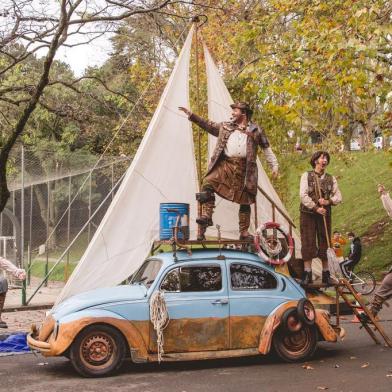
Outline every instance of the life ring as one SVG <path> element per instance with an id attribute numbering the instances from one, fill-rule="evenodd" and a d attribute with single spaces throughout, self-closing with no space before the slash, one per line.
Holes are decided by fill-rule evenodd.
<path id="1" fill-rule="evenodd" d="M 294 253 L 294 241 L 292 237 L 289 233 L 282 229 L 279 223 L 275 222 L 266 222 L 257 228 L 256 233 L 254 237 L 254 243 L 258 256 L 264 261 L 274 265 L 281 265 L 288 262 L 292 257 Z M 274 229 L 278 231 L 283 235 L 286 240 L 288 247 L 288 251 L 286 255 L 282 258 L 278 259 L 273 255 L 271 257 L 271 251 L 269 254 L 262 246 L 262 242 L 266 243 L 266 239 L 262 240 L 263 232 L 265 229 Z M 282 251 L 280 247 L 278 254 Z"/>

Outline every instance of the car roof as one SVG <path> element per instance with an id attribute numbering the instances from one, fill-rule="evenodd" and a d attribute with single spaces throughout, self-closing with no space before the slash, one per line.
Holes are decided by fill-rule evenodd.
<path id="1" fill-rule="evenodd" d="M 209 260 L 213 261 L 218 259 L 216 258 L 221 255 L 228 259 L 232 260 L 251 261 L 260 263 L 262 266 L 272 271 L 275 270 L 271 266 L 263 261 L 257 254 L 245 251 L 235 250 L 229 249 L 210 248 L 206 249 L 191 249 L 191 255 L 188 254 L 186 250 L 180 250 L 176 252 L 176 260 L 173 252 L 166 252 L 158 253 L 150 257 L 150 259 L 161 259 L 166 266 L 174 264 L 181 262 L 203 260 Z"/>

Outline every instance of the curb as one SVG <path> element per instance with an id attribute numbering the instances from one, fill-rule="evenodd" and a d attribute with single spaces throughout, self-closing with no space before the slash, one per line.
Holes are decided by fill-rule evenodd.
<path id="1" fill-rule="evenodd" d="M 41 310 L 50 309 L 52 308 L 54 304 L 52 303 L 46 303 L 46 304 L 26 305 L 13 306 L 4 308 L 3 313 L 11 312 L 26 311 Z"/>

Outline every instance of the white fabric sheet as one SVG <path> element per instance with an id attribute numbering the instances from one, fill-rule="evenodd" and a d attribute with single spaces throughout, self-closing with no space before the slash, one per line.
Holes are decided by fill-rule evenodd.
<path id="1" fill-rule="evenodd" d="M 154 115 L 133 161 L 115 197 L 87 249 L 57 300 L 58 303 L 75 294 L 92 289 L 113 286 L 118 284 L 130 276 L 141 264 L 149 253 L 153 240 L 159 238 L 159 202 L 191 203 L 190 219 L 192 237 L 196 234 L 195 220 L 197 211 L 195 197 L 198 186 L 194 149 L 191 125 L 186 116 L 178 110 L 179 106 L 189 107 L 189 62 L 193 31 L 192 27 Z"/>
<path id="2" fill-rule="evenodd" d="M 213 60 L 206 46 L 204 46 L 204 51 L 207 75 L 208 107 L 209 119 L 218 122 L 227 121 L 231 116 L 231 110 L 230 106 L 233 102 L 232 98 L 223 81 L 218 69 Z M 238 215 L 239 205 L 221 198 L 217 196 L 216 206 L 214 214 L 214 224 L 219 224 L 221 227 L 221 233 L 223 238 L 238 238 Z M 258 184 L 269 196 L 282 211 L 289 216 L 285 208 L 263 168 L 259 159 L 257 159 L 258 173 Z M 257 207 L 258 225 L 263 222 L 272 221 L 272 210 L 271 203 L 258 191 L 257 200 Z M 209 158 L 212 154 L 217 140 L 217 138 L 209 134 L 208 145 Z M 292 230 L 296 246 L 296 256 L 300 258 L 300 249 L 301 245 L 299 236 L 296 230 Z M 286 219 L 276 210 L 276 221 L 281 224 L 285 231 L 289 229 Z M 210 227 L 206 235 L 216 237 L 217 231 L 215 227 Z M 254 210 L 252 207 L 252 225 L 251 229 L 254 230 Z"/>

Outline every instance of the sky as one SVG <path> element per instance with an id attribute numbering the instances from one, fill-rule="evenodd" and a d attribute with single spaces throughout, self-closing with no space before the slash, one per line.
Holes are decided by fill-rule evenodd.
<path id="1" fill-rule="evenodd" d="M 112 49 L 109 34 L 104 36 L 99 38 L 88 44 L 69 48 L 61 47 L 56 55 L 56 59 L 63 61 L 69 65 L 77 77 L 79 77 L 83 75 L 85 69 L 90 66 L 101 66 L 108 58 Z"/>

